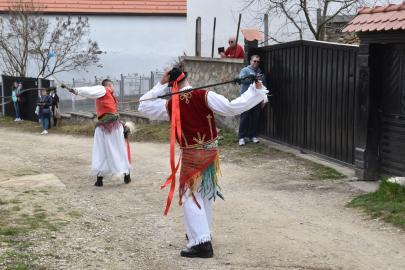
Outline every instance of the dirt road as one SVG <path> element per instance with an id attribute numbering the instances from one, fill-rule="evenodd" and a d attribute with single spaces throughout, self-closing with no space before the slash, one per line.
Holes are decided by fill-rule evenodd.
<path id="1" fill-rule="evenodd" d="M 344 208 L 346 204 L 358 191 L 343 181 L 303 181 L 309 170 L 292 156 L 277 152 L 262 159 L 236 158 L 226 153 L 222 165 L 222 175 L 221 184 L 226 200 L 216 202 L 214 208 L 214 231 L 213 240 L 215 256 L 212 260 L 179 258 L 179 250 L 185 246 L 185 240 L 182 219 L 182 210 L 177 204 L 173 205 L 168 217 L 162 216 L 167 190 L 161 191 L 159 187 L 169 171 L 168 160 L 168 144 L 132 143 L 134 166 L 131 185 L 124 185 L 122 179 L 107 179 L 103 188 L 93 187 L 94 179 L 88 176 L 93 138 L 50 134 L 46 136 L 15 131 L 0 127 L 0 198 L 11 201 L 17 198 L 21 203 L 21 207 L 33 205 L 44 209 L 52 217 L 67 222 L 57 230 L 43 234 L 31 234 L 35 244 L 27 249 L 37 257 L 33 261 L 34 269 L 290 269 L 405 269 L 405 233 L 377 220 L 372 220 L 356 210 Z M 28 187 L 1 187 L 1 183 L 26 175 L 53 174 L 66 186 L 42 187 L 38 192 Z M 0 254 L 8 248 L 0 245 Z"/>

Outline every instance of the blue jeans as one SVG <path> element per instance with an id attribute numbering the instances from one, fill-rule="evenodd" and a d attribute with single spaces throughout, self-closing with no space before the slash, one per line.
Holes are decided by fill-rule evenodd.
<path id="1" fill-rule="evenodd" d="M 42 114 L 41 120 L 42 126 L 44 130 L 48 130 L 49 122 L 49 115 L 47 114 Z"/>
<path id="2" fill-rule="evenodd" d="M 259 120 L 261 108 L 261 104 L 259 104 L 254 107 L 248 111 L 245 112 L 240 115 L 239 137 L 239 139 L 247 137 L 250 138 L 257 137 L 257 131 Z"/>
<path id="3" fill-rule="evenodd" d="M 21 118 L 20 115 L 19 105 L 18 102 L 13 102 L 14 107 L 16 116 L 16 118 Z"/>

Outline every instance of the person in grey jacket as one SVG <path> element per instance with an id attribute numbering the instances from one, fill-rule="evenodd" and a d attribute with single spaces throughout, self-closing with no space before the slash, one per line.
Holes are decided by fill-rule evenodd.
<path id="1" fill-rule="evenodd" d="M 261 103 L 249 110 L 245 112 L 240 115 L 239 138 L 239 145 L 241 146 L 245 145 L 245 137 L 249 138 L 253 143 L 258 143 L 259 141 L 257 137 L 257 129 L 260 115 L 261 107 Z M 252 75 L 263 77 L 262 73 L 259 67 L 260 61 L 260 57 L 257 55 L 252 55 L 249 66 L 243 68 L 240 72 L 239 78 L 243 78 L 247 76 Z M 243 94 L 249 87 L 249 83 L 241 83 L 240 94 Z"/>

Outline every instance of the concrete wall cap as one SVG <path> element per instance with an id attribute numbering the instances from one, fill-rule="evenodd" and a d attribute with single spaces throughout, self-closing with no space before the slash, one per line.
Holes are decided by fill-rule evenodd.
<path id="1" fill-rule="evenodd" d="M 228 63 L 243 64 L 244 62 L 244 60 L 243 59 L 225 58 L 215 58 L 205 57 L 187 56 L 183 56 L 181 57 L 182 61 L 189 61 L 208 62 L 213 62 Z"/>
<path id="2" fill-rule="evenodd" d="M 78 116 L 80 117 L 92 119 L 95 118 L 96 115 L 94 113 L 84 112 L 71 112 L 70 115 L 73 116 Z"/>

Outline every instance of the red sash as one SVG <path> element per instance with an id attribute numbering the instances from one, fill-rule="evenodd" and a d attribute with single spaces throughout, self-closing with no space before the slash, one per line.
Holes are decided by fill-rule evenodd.
<path id="1" fill-rule="evenodd" d="M 180 112 L 179 95 L 175 94 L 172 97 L 171 125 L 170 146 L 170 156 L 171 174 L 164 183 L 161 187 L 162 190 L 165 187 L 170 184 L 170 189 L 164 213 L 164 215 L 167 215 L 172 201 L 175 189 L 176 179 L 176 174 L 179 168 L 181 157 L 180 155 L 179 159 L 176 166 L 175 161 L 175 151 L 176 133 L 178 138 L 181 138 L 181 129 Z M 186 74 L 182 73 L 176 80 L 173 84 L 172 91 L 174 93 L 178 93 L 178 82 L 184 78 Z"/>

